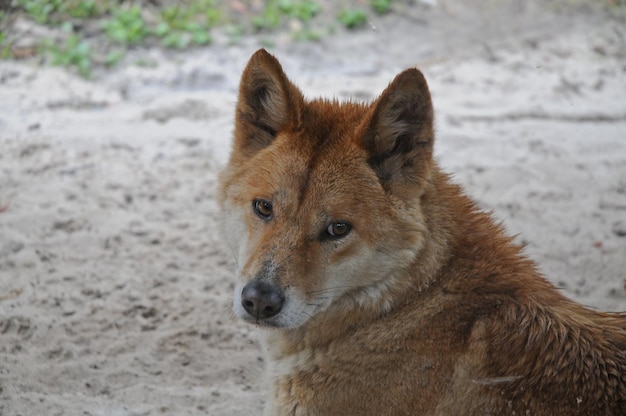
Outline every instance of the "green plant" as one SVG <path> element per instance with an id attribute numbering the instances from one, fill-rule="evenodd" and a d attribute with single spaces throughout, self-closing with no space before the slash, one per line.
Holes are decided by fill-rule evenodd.
<path id="1" fill-rule="evenodd" d="M 259 30 L 272 29 L 276 28 L 280 24 L 281 18 L 281 13 L 276 1 L 269 1 L 266 5 L 261 14 L 252 18 L 251 22 L 255 29 Z"/>
<path id="2" fill-rule="evenodd" d="M 5 10 L 0 9 L 0 60 L 14 57 L 13 43 L 17 40 L 5 27 L 4 22 L 15 13 L 47 26 L 54 26 L 67 32 L 64 41 L 59 43 L 43 42 L 38 50 L 40 54 L 45 54 L 49 63 L 75 68 L 83 76 L 90 77 L 94 65 L 114 66 L 124 59 L 128 46 L 156 40 L 165 48 L 184 48 L 196 45 L 207 45 L 211 43 L 211 29 L 220 25 L 231 43 L 237 43 L 252 28 L 259 30 L 272 30 L 279 28 L 288 30 L 295 40 L 313 41 L 333 34 L 340 24 L 320 27 L 314 19 L 324 11 L 322 6 L 328 2 L 321 0 L 278 0 L 229 2 L 217 0 L 140 1 L 136 0 L 4 0 L 9 7 Z M 344 10 L 337 17 L 343 26 L 352 29 L 367 23 L 368 13 L 385 13 L 390 11 L 391 0 L 360 0 L 343 4 L 358 4 L 370 6 L 362 10 L 356 9 Z M 106 41 L 92 44 L 94 50 L 85 39 L 94 35 L 93 26 L 99 24 Z M 623 5 L 625 0 L 601 0 L 608 3 Z M 270 45 L 274 40 L 265 38 L 259 41 Z M 112 47 L 113 42 L 122 45 Z"/>
<path id="3" fill-rule="evenodd" d="M 324 35 L 322 32 L 313 30 L 305 29 L 306 30 L 302 30 L 295 33 L 294 38 L 299 41 L 319 41 Z"/>
<path id="4" fill-rule="evenodd" d="M 116 42 L 132 44 L 141 42 L 149 34 L 149 30 L 141 14 L 141 9 L 137 6 L 120 9 L 115 12 L 112 19 L 104 22 L 103 27 L 108 37 Z"/>
<path id="5" fill-rule="evenodd" d="M 58 23 L 69 17 L 82 19 L 96 17 L 109 10 L 109 0 L 13 0 L 13 6 L 24 11 L 29 17 L 41 24 Z"/>
<path id="6" fill-rule="evenodd" d="M 238 44 L 241 40 L 245 32 L 245 28 L 241 25 L 234 24 L 230 24 L 225 26 L 224 30 L 229 39 L 229 44 Z"/>
<path id="7" fill-rule="evenodd" d="M 214 7 L 209 7 L 203 11 L 208 25 L 212 27 L 216 25 L 221 22 L 222 22 L 222 14 L 220 10 L 218 8 Z"/>
<path id="8" fill-rule="evenodd" d="M 110 67 L 115 66 L 124 59 L 125 55 L 126 54 L 122 51 L 118 50 L 114 50 L 110 52 L 106 56 L 104 64 Z"/>
<path id="9" fill-rule="evenodd" d="M 269 0 L 266 4 L 261 14 L 252 18 L 252 23 L 255 29 L 260 30 L 269 30 L 277 28 L 283 21 L 284 18 L 296 19 L 304 24 L 305 29 L 296 32 L 295 37 L 300 39 L 305 38 L 312 39 L 319 38 L 317 32 L 311 30 L 308 25 L 311 20 L 322 11 L 321 6 L 316 2 L 312 0 Z"/>
<path id="10" fill-rule="evenodd" d="M 377 13 L 381 14 L 388 13 L 390 10 L 391 4 L 391 0 L 370 0 L 370 4 L 371 6 Z"/>
<path id="11" fill-rule="evenodd" d="M 302 0 L 298 1 L 288 0 L 279 0 L 278 5 L 279 10 L 286 15 L 300 20 L 304 22 L 310 21 L 313 17 L 321 12 L 321 6 L 316 2 L 309 0 Z"/>
<path id="12" fill-rule="evenodd" d="M 78 71 L 80 75 L 86 78 L 90 78 L 92 69 L 92 52 L 89 44 L 85 41 L 80 39 L 76 34 L 72 33 L 66 40 L 64 44 L 60 46 L 52 44 L 45 45 L 51 57 L 52 64 L 57 65 L 71 67 L 75 67 Z"/>
<path id="13" fill-rule="evenodd" d="M 27 15 L 39 23 L 44 24 L 48 22 L 51 14 L 59 10 L 63 4 L 62 0 L 15 0 L 13 4 L 18 8 L 23 9 Z"/>
<path id="14" fill-rule="evenodd" d="M 177 6 L 169 7 L 165 8 L 161 13 L 162 22 L 158 24 L 154 30 L 154 34 L 162 39 L 161 42 L 164 46 L 169 47 L 184 48 L 191 44 L 198 45 L 206 45 L 211 42 L 211 38 L 209 34 L 209 28 L 215 23 L 216 15 L 208 12 L 207 6 L 210 10 L 213 5 L 213 1 L 209 0 L 200 0 L 183 9 Z"/>
<path id="15" fill-rule="evenodd" d="M 6 33 L 2 32 L 0 32 L 0 59 L 9 59 L 11 56 L 11 47 L 8 43 L 7 39 L 6 38 Z"/>
<path id="16" fill-rule="evenodd" d="M 109 9 L 108 1 L 86 0 L 71 0 L 64 2 L 62 10 L 74 18 L 84 19 L 96 17 L 100 15 Z"/>
<path id="17" fill-rule="evenodd" d="M 367 22 L 367 14 L 363 10 L 357 9 L 348 9 L 341 12 L 338 17 L 339 21 L 346 27 L 349 29 L 353 29 L 359 27 L 363 25 Z"/>
<path id="18" fill-rule="evenodd" d="M 174 32 L 168 34 L 164 36 L 161 42 L 163 46 L 171 48 L 183 48 L 187 47 L 190 43 L 190 39 L 187 33 L 179 32 Z"/>

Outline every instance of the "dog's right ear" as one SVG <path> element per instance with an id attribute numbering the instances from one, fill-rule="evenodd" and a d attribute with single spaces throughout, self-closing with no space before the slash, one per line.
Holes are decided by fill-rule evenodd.
<path id="1" fill-rule="evenodd" d="M 243 73 L 240 83 L 238 101 L 236 109 L 235 136 L 235 148 L 243 152 L 244 156 L 251 156 L 272 143 L 278 133 L 288 125 L 295 126 L 299 125 L 300 110 L 303 102 L 302 93 L 289 81 L 277 59 L 265 50 L 260 48 L 250 59 Z"/>
<path id="2" fill-rule="evenodd" d="M 369 154 L 368 162 L 378 176 L 384 188 L 397 194 L 407 194 L 402 188 L 403 184 L 412 184 L 421 188 L 428 180 L 432 163 L 434 134 L 433 129 L 433 109 L 430 94 L 426 80 L 420 71 L 414 68 L 405 70 L 396 77 L 373 105 L 370 115 L 364 121 L 360 144 Z"/>

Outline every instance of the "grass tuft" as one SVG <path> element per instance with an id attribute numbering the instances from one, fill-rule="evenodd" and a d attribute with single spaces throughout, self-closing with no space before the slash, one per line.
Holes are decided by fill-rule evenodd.
<path id="1" fill-rule="evenodd" d="M 367 21 L 367 14 L 364 10 L 358 9 L 347 9 L 340 12 L 338 17 L 339 21 L 348 29 L 353 29 L 358 28 L 364 25 Z"/>
<path id="2" fill-rule="evenodd" d="M 365 10 L 348 7 L 336 17 L 332 17 L 333 11 L 323 9 L 330 4 L 323 0 L 269 0 L 261 2 L 250 0 L 167 0 L 151 1 L 129 0 L 4 0 L 5 8 L 0 10 L 0 59 L 25 58 L 37 53 L 47 55 L 49 63 L 73 68 L 84 77 L 91 77 L 95 66 L 113 67 L 123 61 L 129 49 L 143 45 L 179 49 L 210 45 L 213 40 L 212 31 L 218 28 L 235 44 L 246 34 L 287 32 L 297 41 L 317 41 L 332 34 L 338 25 L 351 29 L 360 27 L 367 22 L 368 16 Z M 56 43 L 36 39 L 37 44 L 22 47 L 23 42 L 8 29 L 16 16 L 28 19 L 63 33 L 62 40 Z M 355 5 L 368 5 L 375 13 L 382 14 L 390 11 L 391 0 L 349 0 L 340 4 Z M 272 42 L 271 37 L 264 37 L 259 42 Z M 18 49 L 12 47 L 19 44 Z"/>

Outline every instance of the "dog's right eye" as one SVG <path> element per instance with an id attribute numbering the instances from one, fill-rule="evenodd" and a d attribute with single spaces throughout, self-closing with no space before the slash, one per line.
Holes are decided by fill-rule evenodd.
<path id="1" fill-rule="evenodd" d="M 329 225 L 326 230 L 327 235 L 332 238 L 337 239 L 346 236 L 350 232 L 352 227 L 349 223 L 343 222 L 334 222 Z"/>
<path id="2" fill-rule="evenodd" d="M 255 199 L 253 202 L 253 208 L 256 215 L 263 219 L 269 219 L 273 212 L 273 208 L 272 203 L 266 200 L 262 199 Z"/>

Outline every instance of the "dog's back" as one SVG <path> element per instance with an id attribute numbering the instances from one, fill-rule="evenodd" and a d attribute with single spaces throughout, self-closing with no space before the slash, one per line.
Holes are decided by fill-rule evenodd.
<path id="1" fill-rule="evenodd" d="M 426 82 L 418 70 L 408 70 L 399 75 L 372 105 L 313 100 L 306 101 L 273 57 L 261 50 L 252 58 L 242 77 L 232 158 L 221 178 L 221 193 L 226 216 L 225 229 L 239 266 L 234 306 L 236 314 L 247 321 L 273 329 L 266 332 L 271 392 L 266 415 L 626 415 L 626 316 L 591 311 L 565 298 L 537 272 L 518 246 L 441 171 L 433 160 L 433 111 Z"/>
<path id="2" fill-rule="evenodd" d="M 447 300 L 449 318 L 466 322 L 464 350 L 457 359 L 450 390 L 436 408 L 439 414 L 448 414 L 613 415 L 626 415 L 626 317 L 620 314 L 600 313 L 585 308 L 565 298 L 536 271 L 534 264 L 527 259 L 487 214 L 475 211 L 460 213 L 465 218 L 457 229 L 457 240 L 451 251 L 452 255 L 442 268 L 440 298 Z"/>

